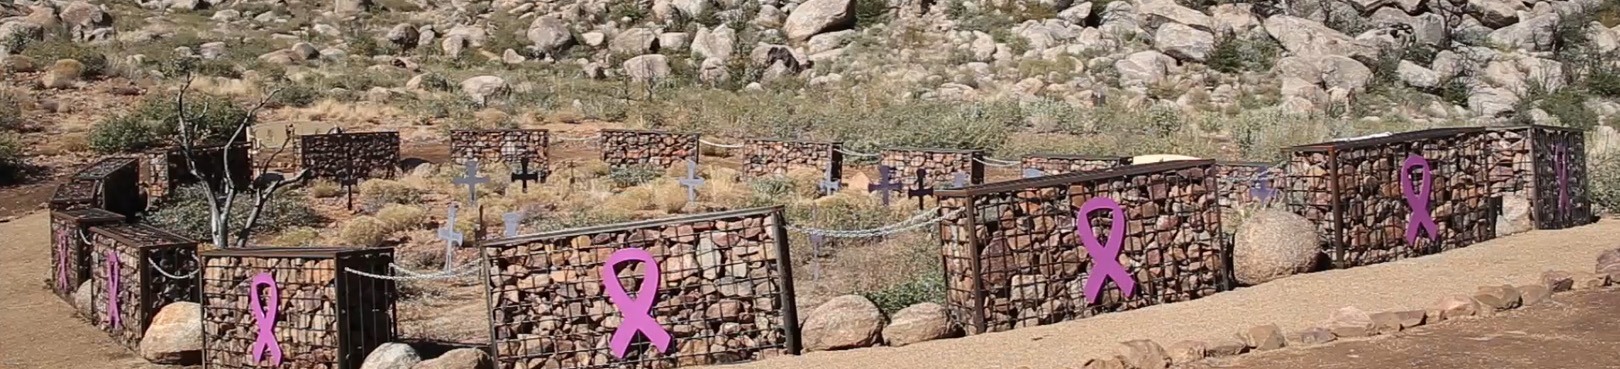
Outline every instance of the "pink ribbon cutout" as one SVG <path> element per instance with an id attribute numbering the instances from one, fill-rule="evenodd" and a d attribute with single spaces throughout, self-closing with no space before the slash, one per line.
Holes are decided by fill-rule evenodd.
<path id="1" fill-rule="evenodd" d="M 1094 304 L 1100 297 L 1100 293 L 1107 279 L 1112 278 L 1127 298 L 1133 296 L 1136 283 L 1133 278 L 1117 260 L 1122 248 L 1126 223 L 1125 213 L 1117 202 L 1110 198 L 1100 197 L 1091 199 L 1084 203 L 1076 215 L 1076 224 L 1080 240 L 1091 257 L 1092 267 L 1083 290 L 1088 304 Z M 1112 220 L 1106 242 L 1099 242 L 1092 228 L 1089 215 L 1098 210 L 1109 210 L 1112 214 Z"/>
<path id="2" fill-rule="evenodd" d="M 119 259 L 118 254 L 114 251 L 108 251 L 107 254 L 106 266 L 108 283 L 107 292 L 107 303 L 108 313 L 107 317 L 109 324 L 112 328 L 122 328 L 121 321 L 121 315 L 118 296 L 121 282 Z"/>
<path id="3" fill-rule="evenodd" d="M 279 307 L 279 289 L 271 273 L 259 273 L 252 278 L 249 286 L 250 312 L 255 322 L 258 332 L 255 340 L 251 347 L 251 353 L 254 364 L 263 361 L 267 350 L 270 355 L 270 366 L 277 366 L 281 365 L 283 358 L 282 350 L 274 335 L 274 328 L 277 318 Z M 268 304 L 261 305 L 260 296 L 260 286 L 264 286 L 264 290 L 268 291 Z"/>
<path id="4" fill-rule="evenodd" d="M 1554 146 L 1555 152 L 1556 170 L 1556 174 L 1559 187 L 1558 199 L 1558 203 L 1561 214 L 1566 217 L 1569 215 L 1568 178 L 1567 174 L 1568 164 L 1568 148 L 1563 144 L 1558 144 Z"/>
<path id="5" fill-rule="evenodd" d="M 658 290 L 660 278 L 659 267 L 652 255 L 645 250 L 632 248 L 618 250 L 609 256 L 601 271 L 601 277 L 610 300 L 622 312 L 623 320 L 610 338 L 610 348 L 616 357 L 622 359 L 638 331 L 662 352 L 667 351 L 673 338 L 650 314 Z M 639 261 L 645 264 L 646 271 L 637 292 L 637 298 L 630 297 L 621 284 L 615 270 L 618 265 L 631 261 Z"/>
<path id="6" fill-rule="evenodd" d="M 70 250 L 73 249 L 68 245 L 72 241 L 67 231 L 59 231 L 57 234 L 57 247 L 56 286 L 59 291 L 66 291 L 69 287 L 70 268 L 68 264 L 71 262 Z"/>
<path id="7" fill-rule="evenodd" d="M 1405 234 L 1405 239 L 1408 244 L 1414 244 L 1420 229 L 1425 231 L 1431 240 L 1438 241 L 1438 226 L 1433 219 L 1428 207 L 1432 189 L 1432 175 L 1428 161 L 1420 155 L 1412 154 L 1404 161 L 1399 176 L 1403 196 L 1411 209 Z M 1419 168 L 1421 175 L 1421 188 L 1414 189 L 1414 185 L 1410 171 L 1415 168 Z"/>

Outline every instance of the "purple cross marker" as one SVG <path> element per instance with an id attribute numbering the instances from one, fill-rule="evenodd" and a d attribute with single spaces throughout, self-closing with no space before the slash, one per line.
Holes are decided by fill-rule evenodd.
<path id="1" fill-rule="evenodd" d="M 897 182 L 893 182 L 893 168 L 882 165 L 878 165 L 879 181 L 868 185 L 868 192 L 881 191 L 882 204 L 887 207 L 890 202 L 890 191 L 901 189 L 902 185 Z"/>
<path id="2" fill-rule="evenodd" d="M 925 197 L 933 195 L 934 189 L 932 185 L 927 182 L 927 173 L 925 169 L 918 169 L 916 173 L 916 183 L 914 188 L 907 191 L 907 196 L 917 198 L 918 202 L 918 208 L 921 209 L 924 207 L 924 201 Z"/>
<path id="3" fill-rule="evenodd" d="M 696 172 L 697 166 L 694 161 L 688 160 L 686 161 L 687 171 L 687 177 L 678 179 L 679 184 L 687 188 L 688 200 L 690 202 L 696 202 L 696 189 L 704 184 L 706 182 L 702 178 L 697 176 Z"/>
<path id="4" fill-rule="evenodd" d="M 509 238 L 517 237 L 521 223 L 522 213 L 516 212 L 509 212 L 502 215 L 503 223 L 503 236 Z"/>
<path id="5" fill-rule="evenodd" d="M 952 184 L 954 188 L 965 188 L 968 182 L 966 174 L 961 172 L 954 172 L 952 179 Z"/>
<path id="6" fill-rule="evenodd" d="M 451 181 L 455 184 L 467 186 L 469 194 L 469 206 L 476 207 L 477 201 L 476 185 L 490 182 L 488 177 L 478 177 L 479 162 L 475 159 L 467 162 L 465 167 L 466 171 L 465 176 L 455 178 Z"/>
<path id="7" fill-rule="evenodd" d="M 1034 168 L 1025 168 L 1022 172 L 1023 178 L 1033 178 L 1040 177 L 1045 175 L 1045 173 L 1038 169 Z"/>
<path id="8" fill-rule="evenodd" d="M 1250 195 L 1256 199 L 1263 203 L 1268 201 L 1275 193 L 1276 189 L 1271 186 L 1271 180 L 1272 176 L 1269 167 L 1261 167 L 1260 172 L 1253 180 L 1250 189 Z"/>

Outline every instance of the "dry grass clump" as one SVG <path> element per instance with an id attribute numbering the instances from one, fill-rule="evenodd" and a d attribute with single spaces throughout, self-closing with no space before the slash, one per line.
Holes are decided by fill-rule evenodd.
<path id="1" fill-rule="evenodd" d="M 427 192 L 421 188 L 415 187 L 402 181 L 386 179 L 372 179 L 361 183 L 358 188 L 362 199 L 377 204 L 411 204 L 420 201 L 421 196 Z"/>
<path id="2" fill-rule="evenodd" d="M 316 179 L 310 183 L 307 191 L 309 195 L 315 198 L 329 198 L 336 197 L 343 194 L 342 187 L 335 182 L 328 179 Z"/>
<path id="3" fill-rule="evenodd" d="M 283 232 L 279 235 L 270 241 L 271 245 L 284 247 L 307 246 L 314 244 L 322 238 L 318 229 L 307 227 L 298 227 Z"/>
<path id="4" fill-rule="evenodd" d="M 390 204 L 385 206 L 377 213 L 376 218 L 383 223 L 387 232 L 396 232 L 414 229 L 423 223 L 427 217 L 426 211 L 419 206 L 398 204 Z"/>
<path id="5" fill-rule="evenodd" d="M 650 189 L 653 199 L 653 210 L 658 210 L 672 214 L 679 213 L 689 203 L 687 188 L 679 184 L 676 180 L 669 178 L 661 178 L 642 186 Z M 698 188 L 696 199 L 701 202 L 707 189 L 707 185 Z"/>
<path id="6" fill-rule="evenodd" d="M 385 239 L 388 233 L 387 224 L 375 217 L 367 216 L 359 216 L 348 221 L 340 231 L 339 238 L 348 245 L 353 246 L 362 246 L 367 247 L 380 245 Z"/>
<path id="7" fill-rule="evenodd" d="M 626 214 L 655 209 L 657 206 L 655 202 L 656 195 L 650 188 L 644 187 L 632 187 L 611 196 L 604 202 L 600 208 L 605 212 L 612 213 Z"/>

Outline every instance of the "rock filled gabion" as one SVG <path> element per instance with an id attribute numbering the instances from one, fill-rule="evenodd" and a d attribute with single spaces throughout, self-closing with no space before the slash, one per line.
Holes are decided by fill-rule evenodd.
<path id="1" fill-rule="evenodd" d="M 195 278 L 171 278 L 165 275 L 185 276 L 198 268 L 195 256 L 197 241 L 160 229 L 145 225 L 120 223 L 94 226 L 88 230 L 91 246 L 89 251 L 90 293 L 92 304 L 89 320 L 98 328 L 109 333 L 115 342 L 136 351 L 147 327 L 162 307 L 170 303 L 184 301 L 197 301 Z M 153 268 L 163 268 L 161 273 Z"/>
<path id="2" fill-rule="evenodd" d="M 1130 164 L 1130 157 L 1085 156 L 1046 154 L 1032 154 L 1024 156 L 1021 160 L 1021 169 L 1033 169 L 1038 170 L 1045 175 L 1054 175 L 1081 172 L 1088 172 L 1102 170 Z"/>
<path id="3" fill-rule="evenodd" d="M 947 303 L 953 323 L 961 324 L 971 334 L 1046 324 L 1202 297 L 1221 291 L 1229 285 L 1228 252 L 1223 248 L 1213 162 L 1200 160 L 1120 167 L 1112 171 L 1061 175 L 976 186 L 940 192 L 943 213 L 949 215 L 940 227 L 947 286 Z M 1102 196 L 1117 202 L 1125 212 L 1124 236 L 1117 261 L 1135 279 L 1133 297 L 1123 295 L 1117 279 L 1109 279 L 1094 303 L 1088 303 L 1083 289 L 1097 264 L 1076 233 L 1076 213 L 1085 202 Z M 1096 211 L 1087 218 L 1102 243 L 1112 227 L 1110 211 Z"/>
<path id="4" fill-rule="evenodd" d="M 395 175 L 400 157 L 400 140 L 397 132 L 367 132 L 363 133 L 341 133 L 300 136 L 299 151 L 301 168 L 309 170 L 312 177 L 329 179 L 343 183 L 357 183 L 365 179 L 389 178 Z"/>
<path id="5" fill-rule="evenodd" d="M 1583 131 L 1558 127 L 1528 125 L 1491 129 L 1485 135 L 1485 141 L 1491 151 L 1490 188 L 1492 195 L 1517 194 L 1531 201 L 1531 218 L 1538 229 L 1558 229 L 1587 224 L 1592 221 L 1592 210 L 1588 190 L 1585 143 Z M 1564 185 L 1560 188 L 1559 171 L 1563 171 Z"/>
<path id="6" fill-rule="evenodd" d="M 1263 163 L 1239 163 L 1217 162 L 1216 169 L 1219 176 L 1218 187 L 1221 198 L 1220 205 L 1228 209 L 1255 206 L 1263 206 L 1276 201 L 1282 197 L 1282 191 L 1286 183 L 1285 168 Z"/>
<path id="7" fill-rule="evenodd" d="M 99 208 L 127 216 L 132 216 L 144 210 L 146 204 L 141 198 L 140 188 L 139 163 L 138 159 L 133 158 L 112 157 L 102 159 L 82 169 L 64 183 L 58 186 L 50 202 L 50 209 L 54 211 L 91 208 Z"/>
<path id="8" fill-rule="evenodd" d="M 96 208 L 86 208 L 51 212 L 51 266 L 49 284 L 52 291 L 65 300 L 71 303 L 73 299 L 72 295 L 80 284 L 90 278 L 90 258 L 89 227 L 124 222 L 125 216 Z"/>
<path id="9" fill-rule="evenodd" d="M 1477 128 L 1453 128 L 1411 132 L 1378 138 L 1307 145 L 1289 148 L 1288 181 L 1284 196 L 1288 209 L 1318 225 L 1324 250 L 1339 267 L 1368 265 L 1455 249 L 1494 238 L 1497 206 L 1491 196 L 1489 184 L 1490 153 L 1483 141 L 1485 130 Z M 1412 154 L 1422 155 L 1430 165 L 1432 185 L 1428 193 L 1427 207 L 1438 229 L 1433 240 L 1421 230 L 1412 244 L 1404 238 L 1414 209 L 1402 192 L 1400 173 L 1404 161 Z M 1412 174 L 1413 191 L 1422 193 L 1421 176 Z"/>
<path id="10" fill-rule="evenodd" d="M 203 252 L 202 286 L 204 366 L 212 368 L 358 369 L 373 348 L 394 340 L 396 334 L 394 305 L 398 294 L 395 282 L 356 274 L 392 275 L 393 250 L 388 248 L 247 248 Z M 272 365 L 273 355 L 253 356 L 253 346 L 261 341 L 261 326 L 271 326 L 274 343 L 282 352 L 280 365 Z M 272 300 L 266 286 L 254 282 L 262 274 L 267 274 L 273 282 L 277 298 Z M 253 306 L 252 293 L 259 293 L 259 306 Z M 258 316 L 266 316 L 273 324 L 262 323 Z M 272 301 L 278 302 L 272 310 L 269 305 Z"/>
<path id="11" fill-rule="evenodd" d="M 807 168 L 826 172 L 830 167 L 832 178 L 841 178 L 842 154 L 838 152 L 841 144 L 837 142 L 815 142 L 750 139 L 745 141 L 743 149 L 744 153 L 743 175 L 754 176 L 783 175 L 794 169 Z"/>
<path id="12" fill-rule="evenodd" d="M 141 154 L 142 163 L 140 177 L 141 186 L 145 191 L 148 204 L 154 204 L 162 199 L 168 194 L 182 186 L 200 182 L 190 171 L 192 167 L 187 163 L 185 155 L 179 147 L 169 147 L 150 150 Z M 252 179 L 253 167 L 249 146 L 246 142 L 233 144 L 228 151 L 223 145 L 200 146 L 193 149 L 193 156 L 196 161 L 196 169 L 203 174 L 211 185 L 223 183 L 228 176 L 236 188 L 244 188 Z M 230 171 L 227 177 L 225 169 Z"/>
<path id="13" fill-rule="evenodd" d="M 451 160 L 458 165 L 474 159 L 484 164 L 503 163 L 516 169 L 522 159 L 528 159 L 531 170 L 547 168 L 547 151 L 549 140 L 549 131 L 541 129 L 503 129 L 499 130 L 452 130 L 451 135 Z"/>
<path id="14" fill-rule="evenodd" d="M 699 160 L 699 136 L 695 134 L 686 134 L 655 131 L 627 130 L 601 130 L 602 158 L 610 167 L 617 168 L 645 166 L 664 168 L 682 164 L 689 159 L 695 163 Z"/>
<path id="15" fill-rule="evenodd" d="M 483 243 L 487 260 L 496 363 L 498 368 L 662 368 L 716 364 L 752 360 L 799 352 L 798 326 L 780 208 L 763 208 L 570 230 Z M 616 331 L 626 320 L 644 313 L 611 296 L 619 290 L 636 296 L 628 299 L 653 299 L 647 312 L 672 339 L 662 351 L 654 349 L 646 335 L 639 335 L 620 359 L 608 345 Z M 644 250 L 658 267 L 656 285 L 641 285 L 650 268 L 646 262 L 616 264 L 618 287 L 603 282 L 603 271 L 610 257 L 633 254 Z"/>
<path id="16" fill-rule="evenodd" d="M 885 149 L 881 154 L 879 164 L 893 168 L 893 181 L 901 184 L 900 195 L 904 195 L 909 191 L 921 188 L 930 188 L 951 187 L 957 172 L 964 175 L 968 185 L 983 183 L 984 179 L 983 150 L 913 149 Z M 924 170 L 926 175 L 919 187 L 917 170 Z M 873 177 L 873 184 L 881 179 Z"/>

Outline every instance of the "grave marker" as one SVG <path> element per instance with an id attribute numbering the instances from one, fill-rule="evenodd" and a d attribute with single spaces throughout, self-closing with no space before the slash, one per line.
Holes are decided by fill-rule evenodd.
<path id="1" fill-rule="evenodd" d="M 878 168 L 879 176 L 879 181 L 868 185 L 868 192 L 878 191 L 882 191 L 880 195 L 884 206 L 888 206 L 890 202 L 890 191 L 898 190 L 902 188 L 902 184 L 897 182 L 893 182 L 893 168 L 879 164 Z"/>

